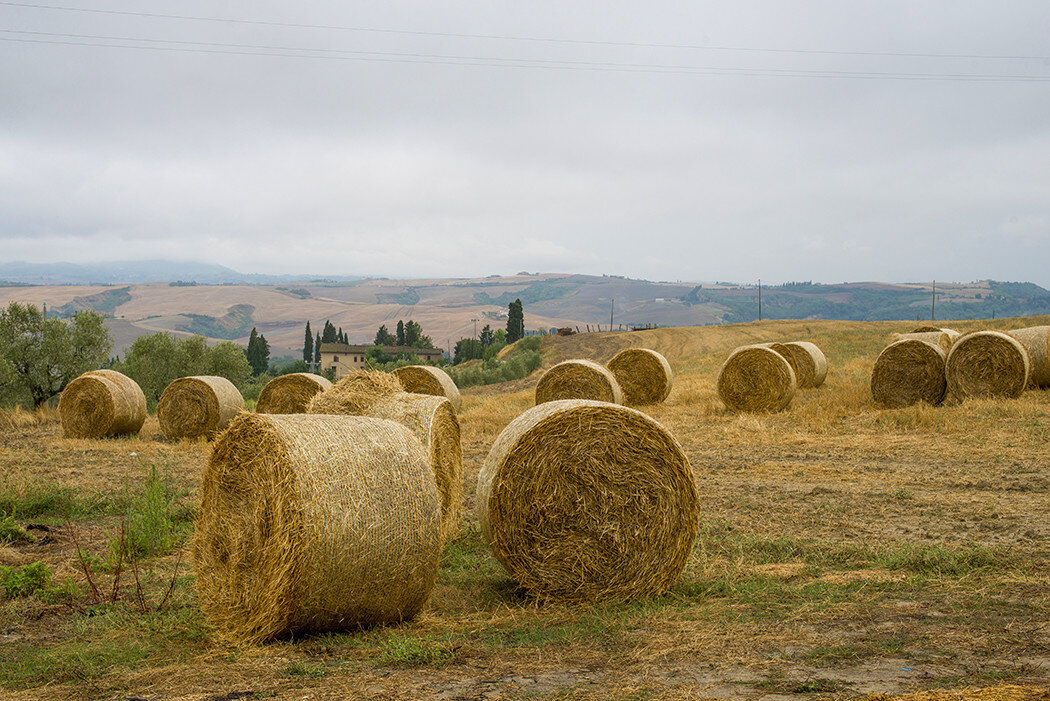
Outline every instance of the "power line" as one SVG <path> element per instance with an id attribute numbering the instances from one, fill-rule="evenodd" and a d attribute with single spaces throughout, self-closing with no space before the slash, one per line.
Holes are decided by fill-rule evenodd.
<path id="1" fill-rule="evenodd" d="M 18 7 L 45 10 L 192 21 L 240 24 L 292 28 L 435 37 L 560 44 L 627 47 L 791 54 L 805 54 L 849 56 L 1000 60 L 1050 60 L 1050 56 L 1028 55 L 936 53 L 932 52 L 892 52 L 770 48 L 695 44 L 655 43 L 489 34 L 445 32 L 337 25 L 283 22 L 247 19 L 159 13 L 62 6 L 34 3 L 11 2 L 0 0 L 0 6 Z"/>

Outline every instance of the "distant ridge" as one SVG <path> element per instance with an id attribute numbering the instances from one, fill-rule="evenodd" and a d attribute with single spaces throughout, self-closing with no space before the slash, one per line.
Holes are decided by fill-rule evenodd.
<path id="1" fill-rule="evenodd" d="M 221 265 L 197 262 L 182 262 L 162 260 L 144 260 L 83 264 L 77 264 L 65 262 L 51 263 L 31 263 L 20 261 L 0 264 L 0 284 L 69 285 L 114 284 L 134 284 L 182 281 L 203 284 L 270 284 L 305 280 L 313 277 L 308 275 L 281 275 L 245 274 Z M 361 276 L 325 276 L 326 280 L 357 280 Z"/>

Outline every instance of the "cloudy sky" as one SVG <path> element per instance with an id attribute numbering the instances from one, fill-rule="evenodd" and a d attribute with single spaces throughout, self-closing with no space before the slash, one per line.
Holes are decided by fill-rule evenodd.
<path id="1" fill-rule="evenodd" d="M 153 0 L 47 0 L 37 3 L 0 2 L 0 249 L 4 260 L 85 262 L 153 258 L 215 262 L 246 272 L 430 276 L 470 276 L 527 271 L 607 273 L 663 280 L 1028 280 L 1050 287 L 1050 5 L 1042 0 L 995 3 L 941 0 L 666 2 L 426 2 Z"/>

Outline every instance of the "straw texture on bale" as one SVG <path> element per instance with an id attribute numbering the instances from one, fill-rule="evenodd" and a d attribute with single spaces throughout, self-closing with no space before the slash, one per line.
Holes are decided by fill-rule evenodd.
<path id="1" fill-rule="evenodd" d="M 450 376 L 439 367 L 415 365 L 398 368 L 393 371 L 406 392 L 444 397 L 450 401 L 457 412 L 461 411 L 462 401 L 459 390 Z"/>
<path id="2" fill-rule="evenodd" d="M 321 415 L 265 415 L 244 413 L 217 439 L 202 481 L 200 514 L 195 526 L 193 548 L 201 609 L 219 637 L 232 642 L 258 642 L 293 633 L 352 629 L 358 626 L 398 622 L 413 617 L 424 605 L 434 584 L 441 555 L 439 500 L 423 446 L 407 428 L 393 422 L 364 417 Z"/>
<path id="3" fill-rule="evenodd" d="M 564 399 L 585 399 L 619 404 L 623 404 L 623 394 L 620 386 L 613 374 L 607 368 L 588 360 L 575 359 L 564 361 L 553 366 L 540 378 L 535 391 L 535 401 L 537 405 L 547 402 Z"/>
<path id="4" fill-rule="evenodd" d="M 68 438 L 97 438 L 138 433 L 144 423 L 147 413 L 146 399 L 140 387 L 133 379 L 113 370 L 101 369 L 84 373 L 68 384 L 61 394 L 58 408 L 64 436 Z"/>
<path id="5" fill-rule="evenodd" d="M 914 338 L 903 338 L 886 347 L 875 362 L 871 377 L 871 392 L 876 404 L 883 408 L 902 408 L 922 402 L 935 406 L 942 401 L 946 388 L 945 370 L 946 352 L 942 347 L 926 341 Z M 906 336 L 918 336 L 927 334 L 909 334 Z"/>
<path id="6" fill-rule="evenodd" d="M 791 367 L 796 377 L 796 382 L 798 381 L 799 369 L 796 364 L 795 355 L 786 344 L 775 342 L 768 342 L 770 343 L 755 344 L 772 349 L 783 357 Z"/>
<path id="7" fill-rule="evenodd" d="M 478 476 L 477 499 L 481 531 L 500 563 L 527 589 L 541 599 L 573 601 L 653 596 L 665 591 L 679 576 L 689 556 L 699 524 L 698 496 L 689 462 L 678 443 L 661 425 L 637 410 L 607 403 L 583 400 L 559 400 L 538 405 L 519 416 L 498 436 Z"/>
<path id="8" fill-rule="evenodd" d="M 332 387 L 332 383 L 325 377 L 311 373 L 291 373 L 276 377 L 268 382 L 259 393 L 256 408 L 257 413 L 282 414 L 305 413 L 310 400 L 316 395 Z"/>
<path id="9" fill-rule="evenodd" d="M 794 341 L 783 344 L 794 358 L 794 366 L 798 388 L 816 388 L 823 384 L 827 376 L 828 368 L 826 357 L 819 347 L 808 341 Z"/>
<path id="10" fill-rule="evenodd" d="M 1031 370 L 1027 352 L 1021 343 L 1007 334 L 994 331 L 977 331 L 960 337 L 954 344 L 948 354 L 946 364 L 947 395 L 955 402 L 974 397 L 1017 397 L 1022 393 L 1028 382 Z"/>
<path id="11" fill-rule="evenodd" d="M 618 352 L 606 365 L 611 372 L 622 390 L 624 404 L 637 406 L 656 404 L 664 401 L 671 392 L 673 376 L 669 363 L 661 353 L 645 348 L 632 348 Z"/>
<path id="12" fill-rule="evenodd" d="M 768 412 L 779 411 L 787 407 L 794 396 L 797 388 L 796 376 L 789 362 L 781 355 L 769 347 L 760 344 L 736 348 L 724 363 L 719 373 L 716 386 L 719 396 L 729 409 L 738 412 Z"/>
<path id="13" fill-rule="evenodd" d="M 379 399 L 403 391 L 403 387 L 397 377 L 389 373 L 378 371 L 357 370 L 340 379 L 330 388 L 314 396 L 307 406 L 307 413 L 316 414 L 340 414 L 361 415 Z"/>
<path id="14" fill-rule="evenodd" d="M 953 329 L 928 325 L 922 325 L 913 329 L 910 333 L 942 332 L 948 334 L 952 341 L 953 341 L 960 336 L 960 332 Z"/>
<path id="15" fill-rule="evenodd" d="M 162 393 L 157 406 L 157 414 L 161 429 L 168 439 L 192 438 L 203 436 L 212 437 L 225 428 L 244 406 L 244 400 L 239 391 L 228 379 L 216 376 L 194 376 L 177 379 L 170 383 Z"/>
<path id="16" fill-rule="evenodd" d="M 904 334 L 897 334 L 894 336 L 895 340 L 914 340 L 923 341 L 938 346 L 946 353 L 949 351 L 954 340 L 953 336 L 947 332 L 939 329 L 938 330 L 922 332 L 915 332 Z"/>
<path id="17" fill-rule="evenodd" d="M 1050 326 L 1036 326 L 1009 331 L 1009 335 L 1019 341 L 1026 348 L 1031 364 L 1030 384 L 1036 387 L 1050 387 Z"/>

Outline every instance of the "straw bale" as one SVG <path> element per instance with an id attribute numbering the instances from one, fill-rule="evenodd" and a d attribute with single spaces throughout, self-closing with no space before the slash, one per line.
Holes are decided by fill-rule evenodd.
<path id="1" fill-rule="evenodd" d="M 973 397 L 1018 397 L 1027 385 L 1031 372 L 1031 365 L 1027 352 L 1021 343 L 1007 334 L 995 331 L 977 331 L 962 336 L 955 342 L 947 356 L 946 367 L 947 391 L 954 402 Z"/>
<path id="2" fill-rule="evenodd" d="M 195 376 L 176 379 L 165 388 L 158 402 L 157 414 L 162 432 L 168 439 L 193 438 L 203 436 L 211 438 L 226 427 L 230 422 L 244 407 L 244 400 L 239 391 L 227 378 L 215 376 Z"/>
<path id="3" fill-rule="evenodd" d="M 542 403 L 519 416 L 499 435 L 479 473 L 477 488 L 478 514 L 483 535 L 501 564 L 527 589 L 541 599 L 567 601 L 660 595 L 678 578 L 691 552 L 699 522 L 698 496 L 688 459 L 675 439 L 660 424 L 637 410 L 608 403 L 584 400 L 561 400 Z"/>
<path id="4" fill-rule="evenodd" d="M 671 391 L 673 376 L 669 363 L 661 353 L 645 348 L 630 348 L 617 353 L 606 365 L 612 373 L 623 391 L 624 403 L 635 406 L 656 404 L 665 400 Z"/>
<path id="5" fill-rule="evenodd" d="M 799 373 L 799 369 L 796 364 L 795 355 L 787 345 L 783 343 L 774 342 L 755 344 L 770 348 L 782 356 L 788 362 L 796 376 L 796 382 L 798 379 Z"/>
<path id="6" fill-rule="evenodd" d="M 537 405 L 547 402 L 563 399 L 586 399 L 621 404 L 623 403 L 623 394 L 620 386 L 613 374 L 606 368 L 592 361 L 580 359 L 574 359 L 561 362 L 547 370 L 537 384 L 535 392 L 535 401 Z"/>
<path id="7" fill-rule="evenodd" d="M 230 642 L 258 642 L 289 634 L 347 629 L 410 619 L 423 607 L 435 582 L 441 548 L 439 500 L 423 446 L 407 428 L 393 422 L 363 417 L 323 415 L 283 415 L 242 413 L 216 441 L 202 481 L 200 514 L 196 523 L 193 544 L 200 607 L 220 638 Z"/>
<path id="8" fill-rule="evenodd" d="M 808 341 L 794 341 L 783 344 L 794 357 L 794 366 L 798 388 L 806 389 L 819 387 L 826 379 L 828 368 L 826 357 L 819 347 Z"/>
<path id="9" fill-rule="evenodd" d="M 729 409 L 738 412 L 765 412 L 780 411 L 788 406 L 797 389 L 797 382 L 795 374 L 786 358 L 769 347 L 761 345 L 752 345 L 736 348 L 724 363 L 719 373 L 716 385 L 719 396 Z"/>
<path id="10" fill-rule="evenodd" d="M 1031 364 L 1031 370 L 1030 385 L 1037 387 L 1050 387 L 1050 345 L 1050 326 L 1037 326 L 1018 329 L 1008 332 L 1010 336 L 1016 339 L 1026 348 Z"/>
<path id="11" fill-rule="evenodd" d="M 452 404 L 455 411 L 459 412 L 463 404 L 459 390 L 450 376 L 443 370 L 434 366 L 414 365 L 394 369 L 393 374 L 398 378 L 406 392 L 431 395 L 447 398 Z"/>
<path id="12" fill-rule="evenodd" d="M 902 408 L 921 402 L 937 406 L 942 400 L 946 391 L 945 364 L 947 354 L 943 347 L 917 338 L 904 338 L 891 344 L 884 349 L 874 364 L 870 383 L 872 395 L 877 405 L 883 408 Z M 922 336 L 927 334 L 908 334 L 905 336 Z"/>
<path id="13" fill-rule="evenodd" d="M 318 414 L 340 414 L 361 415 L 373 404 L 381 398 L 404 391 L 397 377 L 389 373 L 378 371 L 356 370 L 339 380 L 330 388 L 314 396 L 307 406 L 307 413 Z"/>
<path id="14" fill-rule="evenodd" d="M 894 340 L 909 340 L 907 339 L 922 341 L 935 345 L 942 349 L 946 355 L 955 339 L 952 335 L 945 331 L 938 329 L 937 330 L 924 332 L 914 332 L 903 334 L 894 334 Z"/>
<path id="15" fill-rule="evenodd" d="M 256 408 L 257 413 L 281 414 L 304 413 L 310 401 L 315 395 L 332 388 L 332 383 L 327 378 L 313 373 L 291 373 L 276 377 L 267 383 L 259 393 Z"/>
<path id="16" fill-rule="evenodd" d="M 140 387 L 133 379 L 113 370 L 101 369 L 84 373 L 68 384 L 61 394 L 59 405 L 59 413 L 64 435 L 68 438 L 96 438 L 139 433 L 147 414 L 146 399 Z"/>

